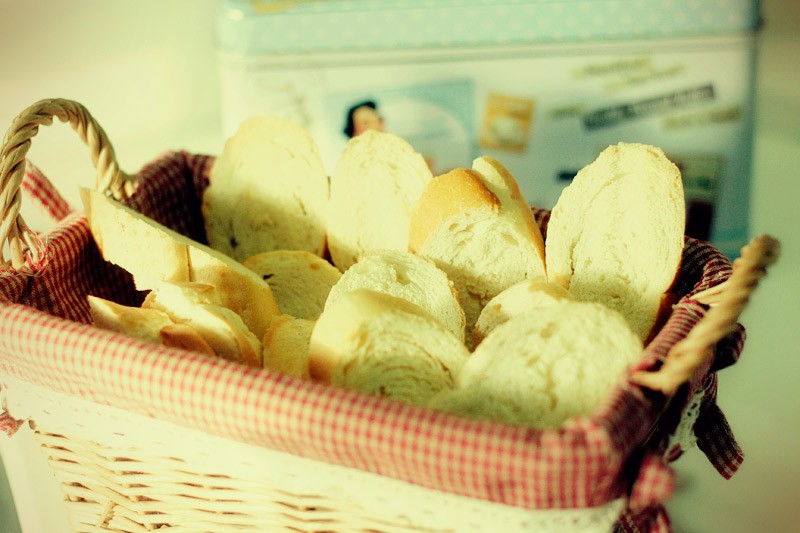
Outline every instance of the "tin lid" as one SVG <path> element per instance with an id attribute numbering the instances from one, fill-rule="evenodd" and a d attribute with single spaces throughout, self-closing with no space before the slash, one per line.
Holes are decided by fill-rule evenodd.
<path id="1" fill-rule="evenodd" d="M 221 0 L 217 20 L 218 46 L 221 51 L 246 54 L 377 51 L 399 49 L 432 49 L 502 45 L 522 45 L 556 43 L 576 43 L 654 38 L 658 39 L 749 32 L 757 28 L 761 20 L 758 0 L 675 0 L 660 2 L 649 0 L 395 0 L 391 2 L 374 0 Z"/>

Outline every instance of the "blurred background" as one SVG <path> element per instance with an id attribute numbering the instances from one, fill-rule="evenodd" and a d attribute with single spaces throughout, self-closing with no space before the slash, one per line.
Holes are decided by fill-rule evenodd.
<path id="1" fill-rule="evenodd" d="M 767 232 L 781 239 L 784 253 L 742 317 L 749 336 L 740 363 L 720 373 L 719 401 L 745 453 L 745 463 L 731 480 L 722 480 L 697 449 L 675 462 L 679 483 L 668 510 L 676 532 L 796 531 L 796 500 L 800 479 L 800 395 L 797 391 L 800 295 L 797 199 L 800 195 L 800 71 L 795 67 L 800 53 L 800 3 L 793 0 L 633 2 L 560 1 L 532 2 L 530 18 L 514 16 L 515 2 L 461 1 L 459 22 L 385 41 L 376 23 L 397 25 L 398 14 L 361 9 L 365 2 L 345 2 L 352 10 L 333 15 L 336 25 L 316 26 L 327 14 L 323 2 L 305 2 L 296 15 L 277 8 L 294 2 L 141 1 L 137 2 L 74 0 L 70 2 L 0 0 L 0 125 L 6 129 L 18 113 L 41 98 L 64 97 L 84 103 L 114 144 L 121 168 L 131 174 L 169 149 L 219 155 L 225 140 L 248 114 L 275 112 L 291 116 L 312 130 L 331 166 L 346 139 L 341 132 L 346 108 L 362 101 L 375 100 L 389 130 L 407 137 L 440 172 L 454 165 L 468 165 L 473 154 L 492 154 L 511 168 L 531 204 L 551 207 L 563 185 L 604 146 L 620 141 L 639 141 L 659 145 L 682 166 L 693 209 L 693 231 L 708 237 L 731 256 L 748 237 Z M 27 429 L 9 439 L 0 435 L 0 533 L 27 532 L 59 533 L 68 530 L 57 484 Z M 94 174 L 84 146 L 71 128 L 60 124 L 40 130 L 28 155 L 73 206 L 79 206 L 78 186 L 92 184 Z M 32 228 L 47 229 L 49 222 L 29 205 L 22 212 Z M 401 8 L 424 3 L 407 0 Z M 628 5 L 616 14 L 614 4 Z"/>

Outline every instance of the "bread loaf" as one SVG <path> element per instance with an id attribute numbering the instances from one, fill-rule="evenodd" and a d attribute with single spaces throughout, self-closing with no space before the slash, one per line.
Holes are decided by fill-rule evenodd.
<path id="1" fill-rule="evenodd" d="M 458 301 L 458 297 L 453 284 L 442 271 L 429 259 L 405 251 L 385 250 L 375 250 L 360 257 L 357 262 L 348 269 L 330 291 L 326 307 L 335 305 L 342 295 L 357 289 L 368 289 L 401 298 L 417 305 L 437 319 L 463 343 L 465 336 L 465 322 L 464 313 Z"/>
<path id="2" fill-rule="evenodd" d="M 373 130 L 368 130 L 349 141 L 332 176 L 327 221 L 329 251 L 333 262 L 343 272 L 357 261 L 358 256 L 376 249 L 389 249 L 406 251 L 408 247 L 410 213 L 421 192 L 432 179 L 432 175 L 423 157 L 404 140 L 392 134 Z"/>
<path id="3" fill-rule="evenodd" d="M 274 371 L 302 378 L 309 378 L 308 360 L 309 344 L 315 321 L 294 317 L 284 314 L 273 321 L 262 342 L 263 346 L 263 367 Z"/>
<path id="4" fill-rule="evenodd" d="M 316 320 L 322 312 L 330 290 L 340 280 L 341 272 L 327 261 L 307 251 L 276 250 L 257 254 L 245 260 L 243 264 L 269 283 L 278 306 L 282 313 L 301 319 Z"/>
<path id="5" fill-rule="evenodd" d="M 578 300 L 600 302 L 623 314 L 643 341 L 649 337 L 657 320 L 663 297 L 672 284 L 680 266 L 684 242 L 685 208 L 682 180 L 678 169 L 659 148 L 641 144 L 620 143 L 604 150 L 596 160 L 581 170 L 570 185 L 563 190 L 552 212 L 548 227 L 546 250 L 547 275 L 551 281 L 564 287 Z"/>
<path id="6" fill-rule="evenodd" d="M 241 261 L 261 252 L 283 249 L 288 250 L 303 250 L 319 255 L 323 254 L 325 246 L 325 213 L 328 197 L 328 181 L 317 146 L 309 134 L 302 128 L 286 120 L 275 117 L 253 117 L 243 123 L 235 134 L 225 144 L 222 154 L 215 160 L 202 201 L 202 209 L 208 240 L 211 247 Z"/>
<path id="7" fill-rule="evenodd" d="M 540 230 L 512 175 L 496 159 L 482 156 L 474 161 L 472 169 L 456 169 L 434 179 L 422 193 L 411 215 L 409 249 L 413 252 L 431 258 L 455 284 L 461 304 L 465 312 L 467 330 L 471 331 L 486 303 L 509 286 L 528 278 L 544 275 L 544 244 Z"/>
<path id="8" fill-rule="evenodd" d="M 210 285 L 217 289 L 217 304 L 227 308 L 241 316 L 248 328 L 259 338 L 263 337 L 272 319 L 280 313 L 268 283 L 252 271 L 230 257 L 175 232 L 107 196 L 89 189 L 81 189 L 81 195 L 93 237 L 105 260 L 122 267 L 133 275 L 137 290 L 149 290 L 154 289 L 159 281 L 180 282 L 198 282 Z"/>
<path id="9" fill-rule="evenodd" d="M 366 289 L 360 289 L 343 294 L 334 305 L 325 309 L 313 329 L 309 350 L 309 373 L 313 379 L 367 393 L 423 405 L 436 393 L 451 388 L 460 369 L 470 355 L 464 344 L 439 322 L 419 307 L 405 300 Z"/>
<path id="10" fill-rule="evenodd" d="M 626 369 L 640 357 L 644 345 L 620 314 L 599 303 L 567 301 L 562 303 L 525 312 L 496 327 L 475 350 L 459 374 L 455 390 L 441 394 L 431 400 L 432 407 L 470 417 L 492 419 L 544 428 L 559 427 L 570 418 L 589 414 L 605 400 L 614 386 L 624 377 Z"/>
<path id="11" fill-rule="evenodd" d="M 473 345 L 477 346 L 494 329 L 511 318 L 525 312 L 560 303 L 571 299 L 569 293 L 560 286 L 549 282 L 543 276 L 521 281 L 506 289 L 490 300 L 483 309 L 472 332 Z"/>

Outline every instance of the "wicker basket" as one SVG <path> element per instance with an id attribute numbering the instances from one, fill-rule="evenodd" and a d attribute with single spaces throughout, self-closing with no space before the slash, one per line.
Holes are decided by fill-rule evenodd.
<path id="1" fill-rule="evenodd" d="M 687 238 L 683 266 L 674 290 L 677 302 L 667 322 L 643 354 L 640 372 L 621 382 L 606 403 L 590 416 L 571 420 L 559 429 L 541 430 L 462 418 L 151 344 L 91 326 L 86 295 L 92 294 L 134 306 L 143 300 L 128 274 L 101 259 L 82 213 L 71 211 L 46 178 L 24 159 L 33 135 L 54 116 L 71 123 L 88 145 L 98 171 L 97 188 L 180 233 L 204 243 L 200 203 L 213 157 L 172 152 L 130 177 L 119 171 L 110 143 L 85 108 L 71 101 L 46 99 L 17 116 L 5 139 L 0 162 L 0 242 L 7 243 L 10 260 L 0 269 L 0 391 L 4 397 L 0 425 L 9 434 L 28 420 L 62 488 L 73 531 L 352 531 L 356 532 L 481 531 L 667 531 L 670 526 L 662 505 L 672 491 L 673 475 L 667 464 L 685 448 L 670 435 L 688 433 L 725 477 L 732 475 L 742 457 L 715 402 L 716 371 L 736 361 L 744 343 L 743 329 L 736 322 L 749 294 L 777 252 L 777 243 L 766 237 L 754 241 L 735 268 L 711 245 Z M 29 231 L 19 214 L 21 188 L 60 221 L 44 236 Z M 549 212 L 533 209 L 545 233 Z"/>

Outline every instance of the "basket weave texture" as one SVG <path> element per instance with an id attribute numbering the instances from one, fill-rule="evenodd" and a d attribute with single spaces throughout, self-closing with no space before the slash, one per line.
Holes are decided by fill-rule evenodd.
<path id="1" fill-rule="evenodd" d="M 558 429 L 541 430 L 483 421 L 475 421 L 281 375 L 146 342 L 92 327 L 86 297 L 90 294 L 137 306 L 143 299 L 127 273 L 104 261 L 94 243 L 85 216 L 66 205 L 44 176 L 30 164 L 22 186 L 31 199 L 45 207 L 59 222 L 42 238 L 43 254 L 20 270 L 0 269 L 0 372 L 57 392 L 155 418 L 243 443 L 386 476 L 445 493 L 527 509 L 584 508 L 602 505 L 619 497 L 626 497 L 626 508 L 617 526 L 627 531 L 667 531 L 670 525 L 662 507 L 675 483 L 667 463 L 682 453 L 680 449 L 667 449 L 666 441 L 681 414 L 682 401 L 673 401 L 666 410 L 637 387 L 623 380 L 608 400 L 590 416 L 574 419 Z M 156 159 L 137 174 L 138 190 L 124 203 L 188 237 L 205 242 L 200 204 L 214 158 L 175 151 Z M 710 244 L 686 238 L 682 268 L 674 290 L 679 299 L 665 325 L 643 353 L 642 367 L 653 367 L 703 316 L 706 308 L 691 299 L 693 294 L 723 282 L 731 273 L 731 263 Z M 681 398 L 706 390 L 695 428 L 699 446 L 722 476 L 731 477 L 743 459 L 725 418 L 716 404 L 716 371 L 736 362 L 745 341 L 741 325 L 719 344 L 710 366 Z M 0 412 L 0 427 L 12 434 L 20 422 Z M 533 209 L 544 234 L 550 212 Z"/>

